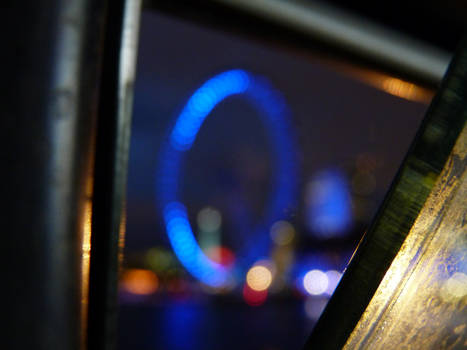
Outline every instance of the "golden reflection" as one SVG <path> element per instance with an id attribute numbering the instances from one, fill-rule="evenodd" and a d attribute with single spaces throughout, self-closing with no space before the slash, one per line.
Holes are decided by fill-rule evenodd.
<path id="1" fill-rule="evenodd" d="M 118 243 L 119 249 L 118 254 L 119 268 L 119 272 L 121 271 L 124 255 L 125 238 L 126 232 L 126 222 L 127 218 L 126 203 L 126 199 L 125 201 L 124 199 L 122 208 L 120 224 L 119 229 L 119 239 Z"/>
<path id="2" fill-rule="evenodd" d="M 426 87 L 396 78 L 390 75 L 373 69 L 344 62 L 340 60 L 333 60 L 329 58 L 324 59 L 316 56 L 307 56 L 308 59 L 338 71 L 358 81 L 398 97 L 411 101 L 426 104 L 430 103 L 435 93 L 435 88 Z"/>
<path id="3" fill-rule="evenodd" d="M 428 88 L 399 79 L 387 74 L 371 69 L 338 60 L 333 60 L 328 57 L 326 59 L 315 56 L 307 56 L 307 59 L 320 64 L 342 73 L 356 80 L 380 90 L 384 91 L 398 97 L 415 102 L 426 104 L 429 104 L 435 93 L 435 88 Z"/>
<path id="4" fill-rule="evenodd" d="M 449 278 L 445 281 L 441 288 L 440 293 L 442 299 L 446 302 L 455 302 L 467 295 L 467 275 L 460 272 L 456 272 Z"/>
<path id="5" fill-rule="evenodd" d="M 84 226 L 83 235 L 82 248 L 83 266 L 89 267 L 89 263 L 91 246 L 91 226 L 92 208 L 92 204 L 91 200 L 87 200 L 85 207 L 84 218 Z M 88 263 L 83 263 L 86 261 Z"/>
<path id="6" fill-rule="evenodd" d="M 467 348 L 467 273 L 467 126 L 462 132 L 438 180 L 402 246 L 353 332 L 348 339 L 344 349 L 456 349 Z"/>
<path id="7" fill-rule="evenodd" d="M 81 245 L 81 315 L 81 322 L 82 342 L 84 346 L 86 340 L 88 307 L 89 295 L 89 284 L 90 262 L 91 240 L 91 230 L 92 208 L 92 202 L 90 198 L 86 200 L 83 217 L 83 233 Z"/>
<path id="8" fill-rule="evenodd" d="M 410 101 L 428 104 L 434 96 L 434 91 L 423 87 L 391 76 L 383 73 L 362 68 L 353 67 L 343 64 L 336 64 L 336 66 L 352 77 L 373 87 L 386 92 L 390 94 Z"/>
<path id="9" fill-rule="evenodd" d="M 408 100 L 416 102 L 426 103 L 430 102 L 433 96 L 433 92 L 415 84 L 382 74 L 373 73 L 369 73 L 363 76 L 363 80 L 369 84 L 392 95 Z"/>
<path id="10" fill-rule="evenodd" d="M 91 243 L 92 219 L 92 201 L 94 182 L 93 172 L 94 160 L 94 153 L 90 150 L 94 150 L 95 134 L 95 130 L 92 128 L 91 144 L 89 145 L 89 155 L 86 172 L 84 187 L 85 196 L 81 216 L 81 259 L 80 263 L 81 271 L 81 293 L 80 297 L 81 301 L 80 310 L 80 331 L 81 335 L 80 340 L 81 341 L 80 348 L 84 350 L 87 348 L 87 332 L 89 297 L 89 285 L 90 265 Z"/>
<path id="11" fill-rule="evenodd" d="M 422 90 L 414 84 L 395 78 L 387 78 L 381 81 L 381 85 L 382 89 L 387 92 L 395 96 L 410 100 L 418 100 L 422 94 Z"/>

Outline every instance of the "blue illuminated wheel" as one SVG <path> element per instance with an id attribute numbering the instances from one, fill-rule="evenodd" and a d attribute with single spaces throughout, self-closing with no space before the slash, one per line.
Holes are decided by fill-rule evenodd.
<path id="1" fill-rule="evenodd" d="M 195 277 L 207 285 L 218 287 L 232 284 L 236 273 L 245 271 L 254 261 L 268 255 L 270 246 L 269 229 L 274 222 L 287 217 L 286 210 L 292 207 L 296 197 L 297 175 L 296 149 L 286 105 L 281 95 L 270 86 L 265 79 L 238 69 L 221 73 L 208 80 L 191 96 L 179 115 L 166 141 L 162 146 L 159 170 L 156 181 L 157 197 L 162 211 L 166 229 L 172 247 L 177 257 L 186 269 Z M 267 204 L 263 218 L 251 231 L 251 239 L 246 243 L 244 251 L 238 252 L 242 266 L 228 269 L 210 259 L 203 253 L 196 240 L 188 218 L 187 210 L 179 198 L 179 184 L 181 177 L 181 167 L 184 155 L 191 147 L 205 119 L 216 106 L 220 102 L 232 95 L 239 95 L 245 98 L 258 110 L 271 142 L 275 156 L 273 175 L 273 190 Z"/>

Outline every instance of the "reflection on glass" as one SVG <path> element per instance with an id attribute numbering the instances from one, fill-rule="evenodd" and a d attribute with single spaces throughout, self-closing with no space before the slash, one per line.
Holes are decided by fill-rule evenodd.
<path id="1" fill-rule="evenodd" d="M 307 298 L 304 304 L 305 313 L 308 318 L 314 321 L 316 321 L 319 317 L 323 311 L 327 304 L 328 300 L 327 298 L 314 298 L 310 297 L 308 298 Z"/>
<path id="2" fill-rule="evenodd" d="M 389 77 L 383 81 L 381 85 L 383 90 L 393 95 L 411 100 L 416 100 L 424 97 L 424 91 L 416 86 L 415 84 L 403 81 L 399 79 Z"/>
<path id="3" fill-rule="evenodd" d="M 81 337 L 82 347 L 85 344 L 87 331 L 87 322 L 89 298 L 89 284 L 90 262 L 91 240 L 91 231 L 92 205 L 92 201 L 90 197 L 92 190 L 92 181 L 88 181 L 91 185 L 89 185 L 87 190 L 89 197 L 85 203 L 83 217 L 83 230 L 81 246 L 81 316 Z"/>
<path id="4" fill-rule="evenodd" d="M 411 230 L 362 317 L 347 342 L 345 349 L 379 349 L 402 348 L 433 349 L 465 349 L 467 345 L 467 239 L 466 233 L 467 197 L 467 128 L 462 132 L 440 177 Z"/>
<path id="5" fill-rule="evenodd" d="M 378 72 L 352 67 L 344 67 L 347 73 L 364 82 L 374 87 L 392 95 L 411 101 L 425 103 L 429 103 L 433 96 L 433 91 L 424 88 L 415 84 Z"/>
<path id="6" fill-rule="evenodd" d="M 334 270 L 331 270 L 326 272 L 326 275 L 328 279 L 328 286 L 326 292 L 328 295 L 332 295 L 340 280 L 342 276 L 342 273 L 338 271 Z"/>

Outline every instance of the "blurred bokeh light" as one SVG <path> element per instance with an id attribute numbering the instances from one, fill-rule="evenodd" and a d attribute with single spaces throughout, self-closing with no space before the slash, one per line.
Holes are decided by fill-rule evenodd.
<path id="1" fill-rule="evenodd" d="M 329 280 L 327 276 L 323 271 L 319 270 L 311 270 L 306 273 L 303 279 L 303 284 L 306 291 L 311 295 L 319 295 L 323 294 L 328 290 Z"/>
<path id="2" fill-rule="evenodd" d="M 311 230 L 318 236 L 327 238 L 344 234 L 349 230 L 352 223 L 352 216 L 351 199 L 347 181 L 344 175 L 336 170 L 324 170 L 315 175 L 308 185 L 306 196 L 308 208 L 308 224 Z"/>
<path id="3" fill-rule="evenodd" d="M 159 286 L 159 280 L 156 274 L 151 271 L 142 269 L 129 269 L 124 271 L 121 280 L 121 288 L 125 291 L 133 294 L 142 295 L 148 295 L 156 292 Z"/>
<path id="4" fill-rule="evenodd" d="M 257 291 L 263 291 L 267 289 L 271 285 L 272 281 L 272 274 L 270 270 L 266 267 L 261 265 L 256 265 L 247 272 L 246 279 L 247 284 L 252 290 Z"/>

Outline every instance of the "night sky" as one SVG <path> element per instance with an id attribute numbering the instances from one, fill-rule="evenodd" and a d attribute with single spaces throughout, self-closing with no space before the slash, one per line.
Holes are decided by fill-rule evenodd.
<path id="1" fill-rule="evenodd" d="M 159 243 L 167 243 L 156 204 L 154 185 L 158 162 L 158 149 L 190 95 L 207 79 L 227 69 L 240 68 L 265 77 L 284 97 L 288 104 L 298 147 L 300 195 L 293 213 L 296 221 L 303 221 L 306 184 L 314 174 L 324 169 L 337 168 L 350 177 L 355 169 L 355 161 L 359 154 L 370 154 L 378 161 L 374 173 L 377 188 L 368 199 L 371 207 L 367 215 L 371 216 L 393 177 L 412 139 L 424 113 L 426 105 L 405 100 L 388 94 L 349 77 L 322 64 L 320 60 L 303 56 L 194 25 L 154 13 L 143 13 L 136 82 L 128 184 L 128 208 L 127 251 L 140 250 Z M 260 216 L 270 189 L 273 154 L 257 111 L 243 99 L 234 96 L 219 104 L 208 117 L 202 127 L 192 148 L 185 159 L 185 170 L 182 181 L 183 199 L 188 205 L 189 214 L 193 216 L 205 205 L 216 206 L 227 211 L 224 197 L 234 192 L 239 194 L 243 206 L 248 209 L 252 217 Z M 224 212 L 225 223 L 229 223 L 229 212 Z"/>

